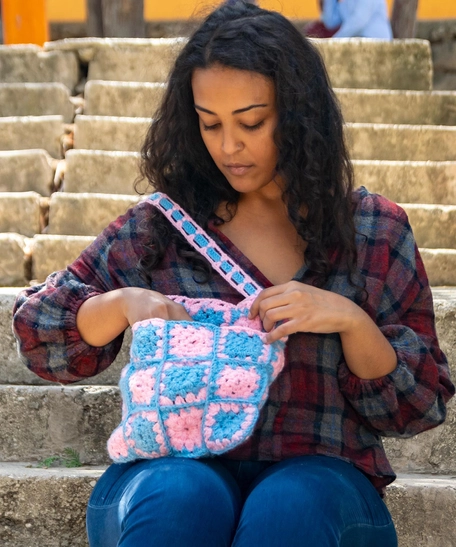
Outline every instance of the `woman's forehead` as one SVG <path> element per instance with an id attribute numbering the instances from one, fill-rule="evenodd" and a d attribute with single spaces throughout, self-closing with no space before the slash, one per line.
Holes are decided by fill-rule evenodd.
<path id="1" fill-rule="evenodd" d="M 222 101 L 235 101 L 240 100 L 255 103 L 274 103 L 275 96 L 274 83 L 263 75 L 255 72 L 216 65 L 209 68 L 194 70 L 192 78 L 192 86 L 195 102 L 201 101 L 218 103 Z"/>

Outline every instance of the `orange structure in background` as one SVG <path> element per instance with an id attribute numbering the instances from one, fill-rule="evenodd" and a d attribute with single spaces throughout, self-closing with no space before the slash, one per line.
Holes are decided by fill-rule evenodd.
<path id="1" fill-rule="evenodd" d="M 33 43 L 42 46 L 45 41 L 49 40 L 49 35 L 47 13 L 47 0 L 1 0 L 3 32 L 3 39 L 5 44 Z"/>

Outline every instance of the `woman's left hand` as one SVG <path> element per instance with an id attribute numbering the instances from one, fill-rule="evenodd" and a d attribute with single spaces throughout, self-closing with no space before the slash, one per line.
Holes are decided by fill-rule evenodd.
<path id="1" fill-rule="evenodd" d="M 308 332 L 325 334 L 338 332 L 342 333 L 353 328 L 357 321 L 363 320 L 364 312 L 354 303 L 348 299 L 335 293 L 295 281 L 264 289 L 253 303 L 250 312 L 250 317 L 253 318 L 259 315 L 265 329 L 268 333 L 267 342 L 272 343 L 281 338 L 297 332 Z"/>

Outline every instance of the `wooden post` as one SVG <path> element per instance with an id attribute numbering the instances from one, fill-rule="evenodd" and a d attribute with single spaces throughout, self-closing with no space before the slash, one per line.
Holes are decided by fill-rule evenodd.
<path id="1" fill-rule="evenodd" d="M 104 37 L 103 30 L 102 5 L 102 0 L 86 0 L 87 12 L 87 32 L 88 36 L 97 37 Z"/>
<path id="2" fill-rule="evenodd" d="M 3 40 L 5 44 L 11 44 L 32 43 L 42 46 L 49 38 L 49 33 L 46 12 L 46 0 L 1 0 L 3 35 Z"/>
<path id="3" fill-rule="evenodd" d="M 415 38 L 415 31 L 416 15 L 418 4 L 418 0 L 394 0 L 391 21 L 393 34 L 394 38 Z"/>
<path id="4" fill-rule="evenodd" d="M 89 36 L 112 37 L 145 37 L 144 4 L 144 0 L 86 0 L 88 17 L 87 28 Z"/>

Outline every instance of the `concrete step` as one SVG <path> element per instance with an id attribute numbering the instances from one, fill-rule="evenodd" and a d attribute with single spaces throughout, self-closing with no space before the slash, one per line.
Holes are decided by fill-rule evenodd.
<path id="1" fill-rule="evenodd" d="M 456 205 L 437 205 L 415 204 L 401 204 L 409 216 L 409 220 L 414 232 L 415 237 L 419 247 L 434 249 L 443 248 L 456 249 Z"/>
<path id="2" fill-rule="evenodd" d="M 18 234 L 6 233 L 0 233 L 0 286 L 23 286 L 26 284 L 25 268 L 25 255 L 27 238 Z M 1 344 L 0 349 L 1 352 Z"/>
<path id="3" fill-rule="evenodd" d="M 152 118 L 155 111 L 159 105 L 167 86 L 163 83 L 135 82 L 118 82 L 94 80 L 89 80 L 86 85 L 84 91 L 85 103 L 84 110 L 84 114 L 88 115 L 111 116 L 144 117 Z"/>
<path id="4" fill-rule="evenodd" d="M 456 93 L 449 91 L 430 92 L 379 90 L 368 89 L 335 89 L 337 96 L 341 104 L 344 117 L 347 122 L 399 124 L 407 124 L 456 125 Z M 152 117 L 155 110 L 158 106 L 166 88 L 165 84 L 130 82 L 118 82 L 93 80 L 88 82 L 85 88 L 85 101 L 84 115 L 141 117 Z"/>
<path id="5" fill-rule="evenodd" d="M 62 116 L 36 116 L 6 117 L 0 118 L 0 150 L 45 149 L 49 154 L 55 158 L 61 157 L 61 149 L 60 140 L 64 132 L 63 120 Z"/>
<path id="6" fill-rule="evenodd" d="M 104 467 L 58 468 L 37 468 L 31 463 L 0 463 L 0 490 L 5 493 L 0 510 L 8 519 L 0 534 L 3 547 L 88 547 L 85 535 L 85 513 L 90 492 L 103 472 Z M 391 512 L 398 531 L 400 547 L 454 547 L 453 539 L 456 533 L 456 480 L 449 476 L 417 475 L 400 475 L 396 481 L 387 488 L 386 502 Z"/>
<path id="7" fill-rule="evenodd" d="M 432 69 L 430 44 L 425 40 L 405 40 L 389 42 L 357 38 L 334 40 L 313 40 L 324 58 L 333 87 L 430 90 L 432 86 Z M 90 39 L 74 39 L 49 42 L 45 46 L 48 51 L 76 51 L 82 61 L 89 63 L 89 79 L 118 81 L 159 82 L 165 81 L 172 63 L 186 40 L 181 38 L 172 39 Z"/>
<path id="8" fill-rule="evenodd" d="M 433 286 L 456 286 L 456 249 L 436 249 L 420 248 L 420 252 L 423 260 L 430 284 Z"/>
<path id="9" fill-rule="evenodd" d="M 31 259 L 31 276 L 34 283 L 39 283 L 44 281 L 49 274 L 55 271 L 64 269 L 76 259 L 86 247 L 90 245 L 95 238 L 94 236 L 52 235 L 47 234 L 45 235 L 35 235 L 28 243 L 28 252 Z"/>
<path id="10" fill-rule="evenodd" d="M 104 469 L 95 467 L 73 468 L 37 468 L 36 464 L 24 463 L 0 464 L 0 513 L 2 517 L 2 524 L 0 530 L 0 543 L 5 547 L 88 547 L 85 528 L 85 516 L 87 503 L 91 492 Z"/>
<path id="11" fill-rule="evenodd" d="M 381 194 L 395 202 L 437 204 L 449 205 L 456 204 L 456 162 L 406 161 L 353 160 L 356 186 L 364 185 L 372 192 Z"/>
<path id="12" fill-rule="evenodd" d="M 409 91 L 349 89 L 336 89 L 336 93 L 342 107 L 342 111 L 346 122 L 391 124 L 434 125 L 443 125 L 452 126 L 456 125 L 456 93 L 451 91 L 435 91 L 429 92 Z"/>
<path id="13" fill-rule="evenodd" d="M 61 115 L 66 123 L 70 123 L 73 121 L 75 108 L 70 101 L 70 96 L 68 88 L 62 84 L 58 83 L 0 83 L 0 116 L 4 117 L 11 116 L 32 116 Z"/>
<path id="14" fill-rule="evenodd" d="M 115 194 L 135 194 L 134 183 L 139 176 L 139 166 L 140 154 L 136 152 L 85 150 L 71 150 L 66 153 L 65 159 L 66 163 L 63 190 L 74 193 L 87 192 Z"/>
<path id="15" fill-rule="evenodd" d="M 3 83 L 20 83 L 35 82 L 39 83 L 52 82 L 59 82 L 65 85 L 68 89 L 73 90 L 79 79 L 79 65 L 77 55 L 72 51 L 45 51 L 40 47 L 32 45 L 11 45 L 9 46 L 0 46 L 0 81 Z"/>
<path id="16" fill-rule="evenodd" d="M 379 193 L 396 202 L 438 204 L 456 204 L 456 162 L 424 162 L 361 160 L 353 160 L 356 186 L 364 185 L 372 192 Z M 92 192 L 116 194 L 135 194 L 133 183 L 139 176 L 139 165 L 140 155 L 136 152 L 119 152 L 77 149 L 68 151 L 65 157 L 66 166 L 63 190 L 70 192 Z M 140 184 L 141 190 L 152 192 L 145 182 Z"/>
<path id="17" fill-rule="evenodd" d="M 79 149 L 85 149 L 111 151 L 124 151 L 139 152 L 142 145 L 151 122 L 151 118 L 142 118 L 103 116 L 86 116 L 82 115 L 75 118 L 74 148 Z"/>
<path id="18" fill-rule="evenodd" d="M 430 161 L 451 161 L 456 160 L 456 127 L 426 125 L 403 125 L 356 123 L 346 123 L 347 138 L 352 158 L 356 160 Z M 137 118 L 106 116 L 88 116 L 82 115 L 75 118 L 75 148 L 81 149 L 129 151 L 139 152 L 151 122 L 151 118 Z"/>
<path id="19" fill-rule="evenodd" d="M 128 208 L 142 199 L 138 196 L 59 192 L 52 194 L 50 201 L 50 208 L 48 233 L 60 235 L 98 235 L 107 224 L 125 212 Z M 452 249 L 456 248 L 456 205 L 402 204 L 410 218 L 411 224 L 414 230 L 418 245 L 425 248 L 441 248 Z"/>
<path id="20" fill-rule="evenodd" d="M 41 232 L 40 221 L 41 213 L 40 202 L 41 196 L 35 192 L 4 192 L 0 194 L 0 232 L 13 232 L 21 234 L 25 236 L 31 236 Z"/>
<path id="21" fill-rule="evenodd" d="M 0 463 L 0 489 L 4 494 L 0 501 L 0 511 L 5 517 L 5 524 L 0 532 L 3 547 L 88 547 L 85 531 L 85 512 L 91 490 L 103 472 L 105 467 L 57 468 L 36 468 L 32 463 Z M 417 475 L 399 475 L 397 480 L 387 488 L 386 500 L 397 529 L 400 547 L 453 547 L 456 534 L 456 478 L 449 476 Z"/>
<path id="22" fill-rule="evenodd" d="M 106 443 L 111 433 L 120 422 L 121 416 L 121 400 L 117 386 L 89 385 L 72 386 L 44 385 L 0 385 L 0 415 L 2 426 L 0 433 L 0 461 L 11 461 L 24 460 L 37 461 L 56 453 L 60 453 L 68 446 L 80 454 L 81 461 L 86 464 L 108 463 Z M 385 448 L 392 466 L 397 472 L 456 473 L 456 455 L 454 448 L 456 441 L 456 404 L 452 400 L 448 406 L 448 414 L 446 422 L 437 428 L 420 434 L 410 439 L 384 439 Z"/>
<path id="23" fill-rule="evenodd" d="M 48 233 L 59 235 L 74 235 L 93 236 L 97 235 L 112 221 L 124 213 L 141 199 L 139 196 L 98 194 L 88 193 L 74 194 L 61 192 L 52 194 L 50 201 Z"/>
<path id="24" fill-rule="evenodd" d="M 454 547 L 456 534 L 456 480 L 454 476 L 419 475 L 400 475 L 397 480 L 387 488 L 386 502 L 390 510 L 398 532 L 399 546 L 404 547 Z"/>
<path id="25" fill-rule="evenodd" d="M 357 123 L 347 123 L 346 128 L 351 158 L 359 160 L 430 161 L 452 161 L 456 159 L 456 127 L 428 125 L 400 125 Z"/>
<path id="26" fill-rule="evenodd" d="M 12 151 L 0 151 L 0 192 L 20 192 L 33 191 L 45 196 L 49 196 L 53 185 L 54 170 L 52 166 L 53 160 L 45 150 L 16 150 Z"/>

